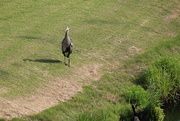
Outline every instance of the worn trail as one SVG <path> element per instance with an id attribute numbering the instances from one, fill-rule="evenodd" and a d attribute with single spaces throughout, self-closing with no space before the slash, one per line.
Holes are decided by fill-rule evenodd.
<path id="1" fill-rule="evenodd" d="M 38 89 L 34 92 L 31 94 L 26 95 L 22 97 L 18 97 L 14 99 L 8 99 L 0 97 L 0 118 L 11 119 L 15 117 L 20 117 L 25 115 L 29 115 L 38 113 L 61 102 L 65 101 L 71 98 L 78 92 L 82 91 L 82 81 L 85 80 L 97 80 L 100 78 L 101 74 L 99 73 L 99 69 L 100 65 L 90 64 L 89 65 L 85 65 L 75 70 L 77 70 L 77 71 L 73 73 L 71 77 L 63 78 L 56 78 L 42 87 Z"/>

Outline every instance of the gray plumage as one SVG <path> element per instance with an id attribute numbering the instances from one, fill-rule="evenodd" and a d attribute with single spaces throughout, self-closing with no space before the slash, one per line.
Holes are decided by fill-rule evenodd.
<path id="1" fill-rule="evenodd" d="M 70 66 L 70 54 L 72 53 L 73 45 L 72 41 L 69 36 L 69 27 L 67 26 L 66 28 L 64 40 L 63 38 L 62 43 L 62 52 L 64 56 L 64 63 L 69 66 Z M 68 58 L 68 64 L 66 64 L 65 59 L 66 58 Z"/>

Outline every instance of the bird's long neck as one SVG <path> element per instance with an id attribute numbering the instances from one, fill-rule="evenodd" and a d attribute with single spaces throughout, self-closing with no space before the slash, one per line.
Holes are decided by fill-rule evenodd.
<path id="1" fill-rule="evenodd" d="M 69 34 L 69 31 L 67 29 L 65 33 L 65 38 L 68 38 Z"/>
<path id="2" fill-rule="evenodd" d="M 134 116 L 137 116 L 134 105 L 132 103 L 131 105 L 133 110 Z"/>

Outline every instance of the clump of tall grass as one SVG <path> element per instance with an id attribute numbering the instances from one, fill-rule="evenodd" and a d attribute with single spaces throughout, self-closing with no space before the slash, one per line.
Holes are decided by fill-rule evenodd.
<path id="1" fill-rule="evenodd" d="M 177 96 L 179 92 L 180 88 L 180 75 L 179 77 L 180 71 L 180 64 L 177 58 L 173 57 L 162 57 L 162 58 L 158 60 L 151 65 L 151 67 L 146 70 L 141 74 L 140 79 L 143 85 L 150 93 L 164 102 L 168 103 L 173 101 L 173 102 L 178 100 Z"/>

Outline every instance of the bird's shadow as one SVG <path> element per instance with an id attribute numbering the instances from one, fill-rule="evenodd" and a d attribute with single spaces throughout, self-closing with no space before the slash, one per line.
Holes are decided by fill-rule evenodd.
<path id="1" fill-rule="evenodd" d="M 33 59 L 35 60 L 31 59 L 23 59 L 23 61 L 29 61 L 33 62 L 46 63 L 61 63 L 63 62 L 59 60 L 45 59 Z"/>

